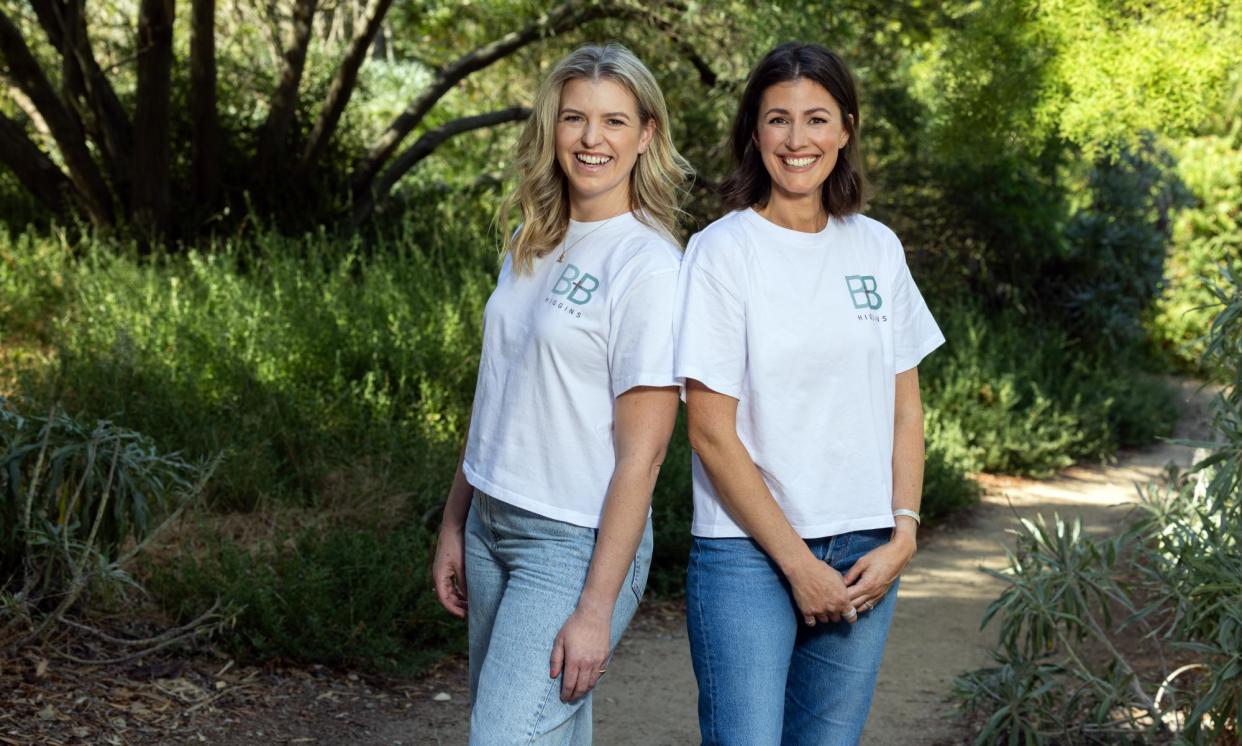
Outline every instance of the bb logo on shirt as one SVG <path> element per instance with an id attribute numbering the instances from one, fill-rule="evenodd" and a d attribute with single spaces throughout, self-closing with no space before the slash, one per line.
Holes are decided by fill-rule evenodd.
<path id="1" fill-rule="evenodd" d="M 882 299 L 877 291 L 877 282 L 874 276 L 868 275 L 852 275 L 844 277 L 855 309 L 861 309 L 878 310 L 882 305 Z"/>
<path id="2" fill-rule="evenodd" d="M 552 294 L 566 296 L 566 300 L 578 306 L 584 305 L 590 301 L 600 284 L 599 279 L 588 273 L 583 272 L 573 264 L 567 264 L 559 279 L 551 290 Z"/>

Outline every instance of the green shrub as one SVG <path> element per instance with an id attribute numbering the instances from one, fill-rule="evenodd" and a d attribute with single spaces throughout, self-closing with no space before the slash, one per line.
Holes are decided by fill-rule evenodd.
<path id="1" fill-rule="evenodd" d="M 1219 280 L 1222 266 L 1236 274 L 1242 271 L 1242 149 L 1229 138 L 1205 136 L 1188 140 L 1178 147 L 1178 174 L 1194 197 L 1195 203 L 1177 214 L 1173 223 L 1172 239 L 1165 268 L 1165 286 L 1147 325 L 1153 342 L 1182 369 L 1197 370 L 1204 351 L 1208 326 L 1216 310 L 1211 286 Z"/>
<path id="2" fill-rule="evenodd" d="M 1167 151 L 1146 137 L 1139 145 L 1093 163 L 1083 185 L 1090 201 L 1075 210 L 1064 230 L 1066 251 L 1040 270 L 1037 281 L 1039 299 L 1051 305 L 1069 336 L 1112 354 L 1132 349 L 1143 342 L 1143 317 L 1159 294 L 1169 234 L 1169 215 L 1190 197 L 1176 176 L 1173 159 Z"/>
<path id="3" fill-rule="evenodd" d="M 675 427 L 652 499 L 652 514 L 654 541 L 653 559 L 648 582 L 649 593 L 661 596 L 681 597 L 685 591 L 685 573 L 690 551 L 691 539 L 690 529 L 693 510 L 691 486 L 691 451 L 687 433 L 684 406 L 679 413 Z"/>
<path id="4" fill-rule="evenodd" d="M 248 551 L 219 536 L 211 540 L 206 551 L 180 557 L 153 569 L 149 585 L 176 618 L 194 618 L 219 598 L 233 621 L 233 630 L 222 639 L 235 655 L 369 666 L 412 671 L 438 657 L 446 646 L 461 644 L 466 626 L 442 611 L 431 589 L 427 567 L 431 535 L 422 528 L 403 525 L 389 531 L 352 528 L 307 529 L 286 545 L 265 544 Z"/>
<path id="5" fill-rule="evenodd" d="M 0 172 L 0 231 L 7 230 L 19 231 L 31 226 L 45 227 L 53 219 L 46 209 L 21 183 L 13 172 L 6 168 Z"/>
<path id="6" fill-rule="evenodd" d="M 1214 431 L 1220 437 L 1184 478 L 1145 489 L 1143 511 L 1121 534 L 1101 539 L 1083 536 L 1080 523 L 1024 521 L 1005 573 L 993 573 L 1008 585 L 988 609 L 982 622 L 997 621 L 1000 631 L 995 667 L 969 672 L 954 683 L 961 707 L 985 721 L 975 744 L 1060 742 L 1071 743 L 1166 742 L 1187 743 L 1236 743 L 1242 699 L 1242 463 L 1242 290 L 1227 271 L 1214 291 L 1218 311 L 1205 346 L 1205 368 L 1223 372 L 1214 409 Z"/>
<path id="7" fill-rule="evenodd" d="M 1139 734 L 1153 735 L 1162 729 L 1152 692 L 1127 686 L 1138 676 L 1128 656 L 1112 646 L 1110 635 L 1149 633 L 1148 625 L 1135 622 L 1142 617 L 1126 583 L 1131 534 L 1097 541 L 1084 535 L 1080 521 L 1066 522 L 1058 516 L 1048 523 L 1042 515 L 1034 521 L 1023 520 L 1006 572 L 987 571 L 1009 585 L 987 609 L 982 624 L 997 620 L 1000 633 L 995 667 L 973 671 L 955 680 L 955 691 L 963 708 L 987 718 L 975 744 L 1024 743 L 1085 743 L 1096 744 L 1133 742 Z M 1102 661 L 1093 652 L 1093 645 L 1109 650 Z"/>
<path id="8" fill-rule="evenodd" d="M 957 511 L 975 504 L 978 500 L 982 491 L 979 485 L 966 474 L 962 468 L 950 462 L 941 447 L 935 443 L 928 443 L 925 454 L 922 502 L 920 508 L 921 518 L 925 524 L 932 525 Z"/>
<path id="9" fill-rule="evenodd" d="M 91 416 L 111 418 L 194 456 L 225 452 L 225 460 L 209 496 L 218 509 L 250 509 L 267 499 L 312 504 L 320 499 L 326 479 L 367 460 L 390 479 L 392 490 L 439 498 L 450 481 L 473 387 L 482 306 L 493 281 L 495 259 L 484 245 L 470 252 L 424 250 L 408 232 L 375 245 L 345 244 L 323 233 L 295 239 L 266 234 L 247 247 L 225 242 L 217 253 L 141 261 L 94 246 L 74 272 L 68 309 L 58 315 L 53 338 L 59 361 L 57 369 L 25 371 L 22 388 L 36 399 L 64 398 L 68 406 Z"/>
<path id="10" fill-rule="evenodd" d="M 953 305 L 938 316 L 949 343 L 921 365 L 928 442 L 940 450 L 949 463 L 966 470 L 1045 476 L 1079 459 L 1108 457 L 1120 446 L 1143 444 L 1169 432 L 1177 414 L 1170 394 L 1160 382 L 1138 369 L 1139 363 L 1119 356 L 1108 356 L 1072 342 L 1066 332 L 1034 322 L 1015 312 L 1005 311 L 990 317 L 973 305 Z"/>
<path id="11" fill-rule="evenodd" d="M 10 346 L 20 341 L 46 344 L 51 331 L 49 323 L 63 312 L 70 291 L 68 285 L 72 269 L 72 253 L 61 233 L 44 236 L 31 230 L 15 233 L 0 224 L 0 339 Z"/>
<path id="12" fill-rule="evenodd" d="M 210 465 L 193 465 L 175 454 L 160 453 L 148 437 L 103 420 L 87 425 L 54 409 L 47 416 L 23 415 L 7 400 L 0 396 L 0 598 L 0 643 L 11 642 L 7 636 L 16 630 L 24 643 L 40 637 L 98 590 L 103 596 L 132 584 L 126 564 L 146 546 L 148 539 L 198 496 L 211 470 Z"/>
<path id="13" fill-rule="evenodd" d="M 951 150 L 912 154 L 899 168 L 882 175 L 885 181 L 874 212 L 902 237 L 926 298 L 969 298 L 976 311 L 991 315 L 1019 308 L 1030 324 L 1058 328 L 1074 345 L 1126 355 L 1144 342 L 1143 321 L 1158 297 L 1173 211 L 1189 200 L 1169 152 L 1148 135 L 1134 146 L 1087 162 L 1068 142 L 1054 141 L 1026 150 L 951 156 Z"/>

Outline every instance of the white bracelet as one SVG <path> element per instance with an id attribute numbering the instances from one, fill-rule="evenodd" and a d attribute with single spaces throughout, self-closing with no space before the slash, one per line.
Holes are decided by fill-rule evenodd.
<path id="1" fill-rule="evenodd" d="M 921 526 L 921 519 L 919 514 L 915 511 L 907 509 L 898 509 L 893 511 L 894 518 L 901 516 L 907 516 L 914 519 L 917 525 Z"/>

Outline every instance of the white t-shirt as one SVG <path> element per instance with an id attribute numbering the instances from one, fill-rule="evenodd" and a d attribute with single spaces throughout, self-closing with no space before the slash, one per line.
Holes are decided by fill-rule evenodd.
<path id="1" fill-rule="evenodd" d="M 463 469 L 469 484 L 497 499 L 550 518 L 592 528 L 598 525 L 615 464 L 613 432 L 615 398 L 636 386 L 678 386 L 673 376 L 673 310 L 681 253 L 673 243 L 629 213 L 602 222 L 570 222 L 564 244 L 535 261 L 533 274 L 515 274 L 510 257 L 505 258 L 495 290 L 485 306 L 483 348 Z M 570 247 L 563 263 L 556 261 L 565 245 Z"/>
<path id="2" fill-rule="evenodd" d="M 675 372 L 678 380 L 696 379 L 715 391 L 737 398 L 737 433 L 792 527 L 804 538 L 824 537 L 851 531 L 891 527 L 895 375 L 914 367 L 944 339 L 909 273 L 901 243 L 888 227 L 861 215 L 832 221 L 818 234 L 783 229 L 750 209 L 729 213 L 691 238 L 683 263 L 679 288 Z M 697 455 L 693 456 L 694 536 L 739 537 L 747 535 L 723 507 Z"/>

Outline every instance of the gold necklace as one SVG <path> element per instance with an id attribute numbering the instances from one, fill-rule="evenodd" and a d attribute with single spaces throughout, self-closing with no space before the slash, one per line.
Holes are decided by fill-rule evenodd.
<path id="1" fill-rule="evenodd" d="M 605 220 L 598 226 L 592 229 L 587 233 L 577 239 L 562 250 L 557 260 L 558 263 L 563 263 L 566 255 L 568 251 L 596 232 L 601 229 L 612 220 L 620 215 L 616 215 Z"/>

